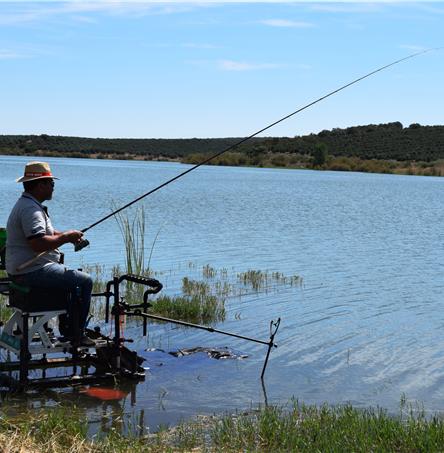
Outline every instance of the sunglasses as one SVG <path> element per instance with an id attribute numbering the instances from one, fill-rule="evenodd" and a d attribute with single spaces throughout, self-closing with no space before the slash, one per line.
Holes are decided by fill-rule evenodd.
<path id="1" fill-rule="evenodd" d="M 42 183 L 51 185 L 52 188 L 53 186 L 54 188 L 55 184 L 54 180 L 50 179 L 46 179 L 48 180 L 42 181 Z"/>

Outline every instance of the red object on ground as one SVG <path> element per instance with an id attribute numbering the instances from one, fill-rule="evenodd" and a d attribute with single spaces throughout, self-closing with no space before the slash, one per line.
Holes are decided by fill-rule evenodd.
<path id="1" fill-rule="evenodd" d="M 123 399 L 128 394 L 120 390 L 107 388 L 97 387 L 91 387 L 82 391 L 82 392 L 89 396 L 103 400 L 116 400 Z"/>

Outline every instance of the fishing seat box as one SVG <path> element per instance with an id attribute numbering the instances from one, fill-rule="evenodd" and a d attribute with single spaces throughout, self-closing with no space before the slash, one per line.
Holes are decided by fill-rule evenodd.
<path id="1" fill-rule="evenodd" d="M 54 289 L 30 287 L 11 282 L 9 286 L 9 306 L 15 308 L 19 309 L 23 312 L 35 312 L 46 311 L 67 310 L 70 297 L 69 291 L 65 289 Z"/>

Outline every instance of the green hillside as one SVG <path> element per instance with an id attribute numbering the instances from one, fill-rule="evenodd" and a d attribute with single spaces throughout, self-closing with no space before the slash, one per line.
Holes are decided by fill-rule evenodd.
<path id="1" fill-rule="evenodd" d="M 324 144 L 330 156 L 356 157 L 362 159 L 375 159 L 405 161 L 418 161 L 429 162 L 444 158 L 444 126 L 422 126 L 416 123 L 404 128 L 399 122 L 384 124 L 359 126 L 342 129 L 325 130 L 317 134 L 293 137 L 255 138 L 244 144 L 236 151 L 249 157 L 259 154 L 280 153 L 310 156 L 314 155 L 320 144 Z M 192 154 L 211 154 L 222 150 L 236 143 L 240 138 L 147 139 L 123 139 L 89 138 L 42 135 L 0 135 L 0 153 L 18 155 L 54 155 L 74 157 L 107 157 L 124 158 L 129 156 L 147 159 L 175 159 L 180 160 Z"/>

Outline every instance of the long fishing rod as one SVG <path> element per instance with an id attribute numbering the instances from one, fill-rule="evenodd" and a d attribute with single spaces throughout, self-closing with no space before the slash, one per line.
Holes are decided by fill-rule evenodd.
<path id="1" fill-rule="evenodd" d="M 211 161 L 225 153 L 238 147 L 242 144 L 263 132 L 318 103 L 331 96 L 369 77 L 392 66 L 396 65 L 402 62 L 428 52 L 443 49 L 441 48 L 433 48 L 420 51 L 403 58 L 397 60 L 376 69 L 338 88 L 299 108 L 293 112 L 285 116 L 252 134 L 248 136 L 207 158 L 190 168 L 172 178 L 128 203 L 80 231 L 84 233 L 137 202 L 159 190 L 203 165 Z"/>
<path id="2" fill-rule="evenodd" d="M 426 53 L 443 49 L 443 47 L 438 47 L 424 50 L 414 53 L 378 68 L 328 93 L 305 105 L 277 120 L 265 127 L 229 146 L 221 151 L 214 154 L 188 169 L 147 192 L 107 215 L 80 231 L 84 233 L 98 225 L 113 216 L 148 196 L 154 193 L 173 182 L 200 167 L 229 151 L 234 149 L 263 132 L 318 103 L 339 92 L 375 74 L 400 63 Z M 16 268 L 19 272 L 32 264 L 39 258 L 48 252 L 44 251 Z M 78 251 L 89 245 L 88 239 L 82 239 L 79 243 L 75 244 L 75 251 Z"/>

